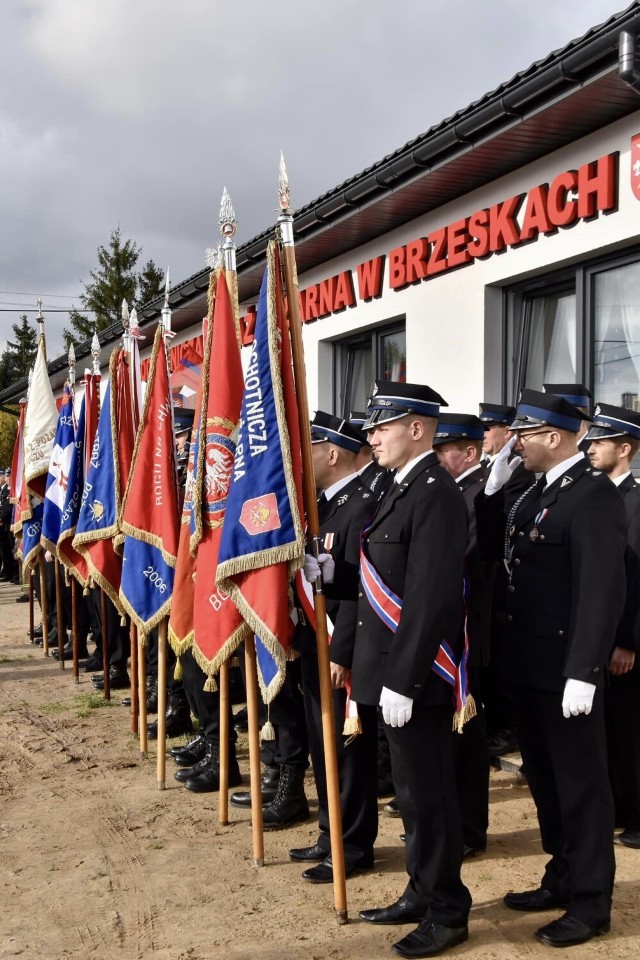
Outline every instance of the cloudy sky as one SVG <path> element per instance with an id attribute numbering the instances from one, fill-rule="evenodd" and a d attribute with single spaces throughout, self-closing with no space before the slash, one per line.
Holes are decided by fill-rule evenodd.
<path id="1" fill-rule="evenodd" d="M 278 156 L 283 148 L 291 180 L 294 206 L 302 206 L 530 65 L 625 7 L 623 0 L 326 0 L 224 0 L 1 0 L 0 15 L 0 269 L 0 345 L 18 318 L 21 304 L 32 306 L 39 293 L 50 311 L 79 304 L 78 296 L 96 263 L 96 251 L 117 225 L 143 247 L 141 262 L 151 257 L 178 281 L 204 267 L 204 248 L 217 244 L 219 200 L 226 184 L 239 217 L 238 243 L 246 241 L 275 221 Z M 65 314 L 49 312 L 47 324 L 50 357 L 60 349 Z"/>

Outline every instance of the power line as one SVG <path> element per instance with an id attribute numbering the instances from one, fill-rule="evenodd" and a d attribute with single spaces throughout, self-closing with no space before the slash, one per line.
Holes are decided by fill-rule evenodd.
<path id="1" fill-rule="evenodd" d="M 43 293 L 36 293 L 20 291 L 14 291 L 0 290 L 0 294 L 11 295 L 16 295 L 37 297 L 39 296 L 43 297 L 79 299 L 80 294 L 72 295 L 67 295 Z"/>
<path id="2" fill-rule="evenodd" d="M 17 309 L 0 307 L 0 312 L 12 312 L 18 314 L 36 314 L 40 311 L 36 308 L 15 308 Z M 42 311 L 45 315 L 55 313 L 64 313 L 69 314 L 72 310 L 60 308 L 50 308 Z M 80 310 L 74 311 L 81 314 L 90 314 L 94 311 Z"/>

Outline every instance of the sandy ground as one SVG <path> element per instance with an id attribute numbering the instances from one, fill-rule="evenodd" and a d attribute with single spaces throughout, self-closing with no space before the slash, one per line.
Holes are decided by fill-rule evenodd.
<path id="1" fill-rule="evenodd" d="M 350 922 L 339 928 L 334 917 L 332 889 L 300 880 L 301 866 L 288 860 L 287 848 L 312 843 L 317 835 L 314 821 L 265 836 L 265 867 L 253 867 L 249 816 L 231 807 L 232 824 L 218 825 L 216 794 L 191 795 L 174 781 L 169 761 L 166 791 L 157 790 L 154 744 L 147 759 L 141 758 L 137 741 L 129 732 L 129 716 L 116 695 L 110 707 L 94 694 L 88 677 L 75 686 L 71 674 L 27 642 L 28 604 L 15 604 L 18 587 L 0 585 L 0 881 L 3 889 L 0 916 L 0 958 L 19 956 L 25 960 L 148 958 L 156 960 L 204 960 L 221 957 L 231 960 L 340 960 L 392 956 L 390 945 L 411 928 L 374 928 L 357 920 L 359 909 L 391 902 L 401 893 L 405 882 L 400 821 L 381 814 L 375 870 L 347 881 Z M 532 938 L 534 929 L 555 916 L 516 914 L 502 906 L 503 893 L 536 886 L 544 862 L 533 807 L 525 783 L 516 774 L 492 773 L 490 839 L 486 854 L 464 864 L 464 878 L 474 896 L 469 942 L 446 956 L 500 960 L 548 956 L 550 951 Z M 640 852 L 616 847 L 618 866 L 612 934 L 570 951 L 571 957 L 637 958 L 640 954 Z M 239 744 L 242 770 L 248 775 L 246 743 Z"/>

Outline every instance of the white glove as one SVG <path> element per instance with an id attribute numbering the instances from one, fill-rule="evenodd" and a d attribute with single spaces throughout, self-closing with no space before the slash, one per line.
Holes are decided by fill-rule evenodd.
<path id="1" fill-rule="evenodd" d="M 413 700 L 410 698 L 395 692 L 383 686 L 379 703 L 382 709 L 384 722 L 393 727 L 401 727 L 410 721 L 412 713 Z"/>
<path id="2" fill-rule="evenodd" d="M 306 579 L 309 583 L 313 583 L 322 575 L 323 583 L 332 583 L 334 578 L 335 570 L 335 562 L 329 553 L 321 553 L 317 558 L 310 554 L 306 554 L 304 559 L 303 572 Z"/>
<path id="3" fill-rule="evenodd" d="M 563 714 L 565 718 L 581 714 L 588 715 L 591 711 L 596 685 L 586 682 L 571 679 L 567 679 L 565 685 L 562 704 Z"/>
<path id="4" fill-rule="evenodd" d="M 518 456 L 513 458 L 510 462 L 509 458 L 517 441 L 517 436 L 513 436 L 500 451 L 494 460 L 484 491 L 487 496 L 491 496 L 505 485 L 521 462 L 522 458 Z"/>

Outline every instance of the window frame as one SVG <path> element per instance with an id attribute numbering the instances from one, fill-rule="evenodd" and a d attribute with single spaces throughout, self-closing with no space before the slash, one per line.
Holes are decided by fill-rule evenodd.
<path id="1" fill-rule="evenodd" d="M 376 326 L 354 331 L 332 341 L 333 355 L 333 414 L 340 417 L 348 417 L 351 411 L 348 407 L 347 399 L 348 353 L 348 348 L 369 342 L 371 346 L 371 365 L 374 379 L 382 379 L 382 339 L 387 336 L 401 332 L 405 334 L 405 349 L 406 347 L 406 314 L 399 314 Z"/>

